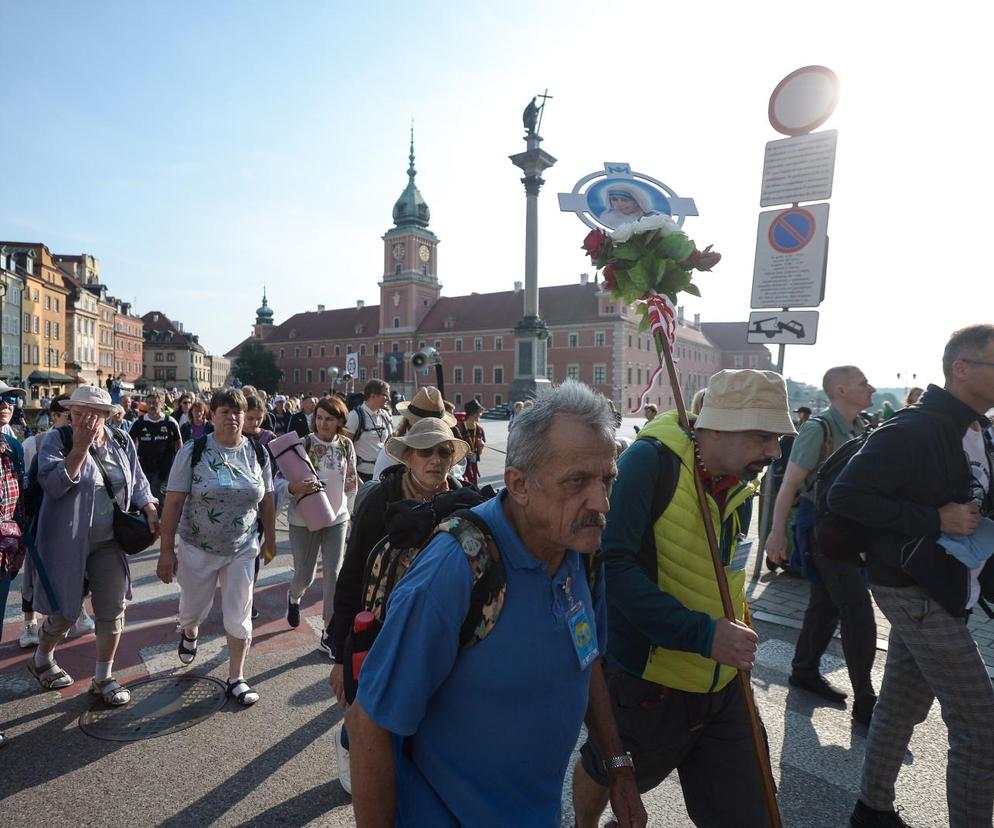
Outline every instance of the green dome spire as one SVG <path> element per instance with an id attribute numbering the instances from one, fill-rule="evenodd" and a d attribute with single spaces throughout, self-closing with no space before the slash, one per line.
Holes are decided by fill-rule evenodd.
<path id="1" fill-rule="evenodd" d="M 412 226 L 427 227 L 430 219 L 430 211 L 415 183 L 415 175 L 416 177 L 413 129 L 412 124 L 408 174 L 408 184 L 393 208 L 393 218 L 395 226 L 400 227 Z"/>
<path id="2" fill-rule="evenodd" d="M 268 305 L 268 301 L 265 288 L 261 306 L 256 311 L 257 315 L 256 322 L 257 325 L 273 325 L 274 314 L 273 310 Z"/>

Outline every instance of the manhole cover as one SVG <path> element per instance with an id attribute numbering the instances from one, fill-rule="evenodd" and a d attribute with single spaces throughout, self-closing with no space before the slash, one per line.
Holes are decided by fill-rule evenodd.
<path id="1" fill-rule="evenodd" d="M 130 704 L 115 708 L 98 701 L 79 718 L 79 725 L 85 734 L 99 739 L 114 741 L 135 741 L 170 734 L 190 727 L 202 721 L 224 706 L 226 699 L 224 683 L 212 678 L 186 675 L 151 679 L 127 685 L 132 694 Z"/>

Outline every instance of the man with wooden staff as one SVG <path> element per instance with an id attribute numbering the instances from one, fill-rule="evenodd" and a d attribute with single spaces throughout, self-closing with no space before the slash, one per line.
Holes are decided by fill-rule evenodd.
<path id="1" fill-rule="evenodd" d="M 697 826 L 763 828 L 771 823 L 742 689 L 735 673 L 752 668 L 759 637 L 745 622 L 745 566 L 751 544 L 745 541 L 759 473 L 779 456 L 779 437 L 794 433 L 783 378 L 772 371 L 724 370 L 711 377 L 702 411 L 692 423 L 692 434 L 681 427 L 677 410 L 660 415 L 642 429 L 636 442 L 621 456 L 604 538 L 609 637 L 605 672 L 619 731 L 627 756 L 606 760 L 591 739 L 583 746 L 574 777 L 574 804 L 578 828 L 597 825 L 608 799 L 607 783 L 612 764 L 624 760 L 633 766 L 640 792 L 649 791 L 677 768 L 689 815 Z M 696 464 L 700 468 L 737 620 L 726 620 L 694 480 Z"/>

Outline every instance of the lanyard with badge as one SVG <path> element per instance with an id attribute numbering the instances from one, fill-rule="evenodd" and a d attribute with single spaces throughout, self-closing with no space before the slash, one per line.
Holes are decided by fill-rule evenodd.
<path id="1" fill-rule="evenodd" d="M 585 669 L 600 655 L 596 638 L 585 607 L 582 602 L 576 600 L 572 593 L 572 576 L 568 576 L 561 586 L 567 601 L 567 610 L 566 619 L 572 641 L 581 669 Z"/>
<path id="2" fill-rule="evenodd" d="M 218 483 L 221 488 L 227 489 L 232 488 L 234 484 L 233 473 L 227 463 L 227 459 L 221 454 L 221 464 L 217 470 L 217 475 Z"/>

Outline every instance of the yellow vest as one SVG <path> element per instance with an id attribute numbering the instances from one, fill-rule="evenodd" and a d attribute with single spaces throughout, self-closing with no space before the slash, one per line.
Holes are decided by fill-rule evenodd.
<path id="1" fill-rule="evenodd" d="M 711 555 L 694 485 L 695 445 L 679 424 L 677 412 L 671 411 L 658 416 L 640 431 L 639 438 L 652 437 L 660 441 L 676 454 L 680 461 L 680 474 L 672 500 L 652 528 L 657 552 L 657 584 L 660 590 L 673 596 L 689 609 L 706 613 L 713 619 L 724 617 Z M 713 692 L 723 689 L 734 677 L 737 670 L 697 654 L 654 647 L 646 663 L 642 678 L 676 689 L 692 692 Z M 719 516 L 718 506 L 709 494 L 707 499 L 718 537 L 730 593 L 737 619 L 742 620 L 745 613 L 745 565 L 734 571 L 728 567 L 734 558 L 741 526 L 738 508 L 756 492 L 758 484 L 754 481 L 740 484 L 729 491 L 724 509 Z"/>

